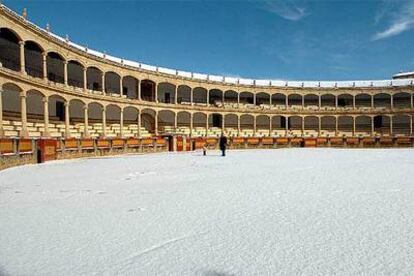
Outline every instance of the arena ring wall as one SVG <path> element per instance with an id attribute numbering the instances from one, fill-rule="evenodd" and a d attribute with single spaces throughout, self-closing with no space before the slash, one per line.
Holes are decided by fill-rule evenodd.
<path id="1" fill-rule="evenodd" d="M 412 146 L 414 108 L 413 99 L 414 88 L 412 79 L 385 80 L 377 81 L 319 82 L 283 81 L 239 79 L 193 73 L 157 67 L 120 59 L 81 46 L 30 23 L 25 17 L 16 14 L 4 6 L 0 7 L 0 138 L 5 139 L 53 139 L 61 141 L 69 139 L 144 139 L 161 136 L 198 138 L 212 141 L 222 133 L 239 141 L 244 145 L 257 143 L 263 145 L 260 139 L 272 140 L 275 145 L 277 139 L 326 139 L 362 139 L 391 140 L 392 146 L 399 139 Z"/>

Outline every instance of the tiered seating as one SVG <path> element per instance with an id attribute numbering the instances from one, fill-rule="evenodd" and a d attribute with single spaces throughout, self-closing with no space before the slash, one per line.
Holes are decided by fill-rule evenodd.
<path id="1" fill-rule="evenodd" d="M 22 124 L 20 121 L 4 120 L 3 123 L 4 135 L 7 137 L 19 137 L 22 130 Z M 37 122 L 27 122 L 28 137 L 33 138 L 39 138 L 45 133 L 45 124 Z M 65 137 L 66 129 L 65 124 L 61 123 L 49 123 L 49 133 L 51 137 L 56 138 Z M 77 123 L 69 125 L 70 136 L 74 138 L 81 138 L 85 131 L 85 127 L 83 123 Z M 88 132 L 92 138 L 103 136 L 103 127 L 102 123 L 96 123 L 88 126 Z M 120 136 L 121 132 L 120 124 L 111 124 L 106 126 L 106 136 L 110 138 Z M 123 127 L 123 137 L 133 137 L 138 135 L 138 126 L 132 124 Z M 143 127 L 141 127 L 141 137 L 149 137 L 152 135 Z"/>

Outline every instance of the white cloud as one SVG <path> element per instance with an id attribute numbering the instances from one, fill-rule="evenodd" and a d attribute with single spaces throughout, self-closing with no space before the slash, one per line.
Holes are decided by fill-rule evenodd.
<path id="1" fill-rule="evenodd" d="M 263 9 L 264 9 L 269 12 L 273 13 L 287 20 L 296 21 L 297 21 L 308 15 L 305 8 L 300 6 L 299 5 L 297 1 L 291 0 L 263 0 L 265 1 L 261 1 Z"/>
<path id="2" fill-rule="evenodd" d="M 372 36 L 372 41 L 388 38 L 399 34 L 414 28 L 414 1 L 406 1 L 408 2 L 403 2 L 404 4 L 400 6 L 397 11 L 392 12 L 390 25 L 383 31 L 379 32 Z M 384 16 L 379 17 L 382 19 Z"/>

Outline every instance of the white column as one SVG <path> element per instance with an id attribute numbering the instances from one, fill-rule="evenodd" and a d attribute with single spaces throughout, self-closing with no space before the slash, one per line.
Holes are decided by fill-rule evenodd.
<path id="1" fill-rule="evenodd" d="M 356 133 L 356 117 L 355 116 L 351 117 L 353 118 L 353 133 L 352 131 L 354 137 Z"/>
<path id="2" fill-rule="evenodd" d="M 48 137 L 50 136 L 49 131 L 49 118 L 48 97 L 44 97 L 43 99 L 44 109 L 44 129 L 43 136 Z"/>
<path id="3" fill-rule="evenodd" d="M 393 133 L 393 117 L 391 114 L 390 119 L 390 135 L 394 134 Z"/>
<path id="4" fill-rule="evenodd" d="M 305 95 L 302 95 L 302 102 L 301 106 L 302 104 L 301 109 L 305 109 Z"/>
<path id="5" fill-rule="evenodd" d="M 137 94 L 138 100 L 142 101 L 141 100 L 141 84 L 139 79 L 137 82 L 137 92 L 138 96 Z"/>
<path id="6" fill-rule="evenodd" d="M 190 113 L 190 137 L 192 137 L 193 131 L 193 113 Z"/>
<path id="7" fill-rule="evenodd" d="M 102 129 L 103 127 L 102 134 L 103 138 L 105 138 L 107 133 L 106 132 L 106 107 L 105 105 L 102 109 Z"/>
<path id="8" fill-rule="evenodd" d="M 255 138 L 256 134 L 256 116 L 252 116 L 254 117 L 253 126 L 253 135 Z"/>
<path id="9" fill-rule="evenodd" d="M 207 112 L 206 117 L 206 138 L 208 136 L 209 124 L 209 115 Z"/>
<path id="10" fill-rule="evenodd" d="M 21 110 L 22 132 L 21 130 L 20 136 L 23 137 L 28 137 L 27 122 L 27 116 L 26 99 L 26 94 L 22 94 L 24 93 L 20 94 Z"/>
<path id="11" fill-rule="evenodd" d="M 83 134 L 85 138 L 89 138 L 88 121 L 88 106 L 86 103 L 84 106 L 84 134 Z"/>
<path id="12" fill-rule="evenodd" d="M 191 88 L 190 95 L 190 101 L 191 105 L 194 105 L 194 99 L 193 101 L 194 98 L 194 94 L 193 96 L 194 90 L 195 89 Z"/>
<path id="13" fill-rule="evenodd" d="M 123 94 L 123 80 L 122 82 L 123 78 L 124 77 L 120 76 L 119 87 L 120 85 L 120 95 L 122 98 Z"/>
<path id="14" fill-rule="evenodd" d="M 138 114 L 137 118 L 138 122 L 137 121 L 138 127 L 138 134 L 137 132 L 138 138 L 141 138 L 141 110 L 138 110 Z"/>
<path id="15" fill-rule="evenodd" d="M 253 105 L 256 105 L 257 100 L 256 97 L 256 93 L 253 93 Z"/>
<path id="16" fill-rule="evenodd" d="M 83 88 L 85 91 L 86 93 L 87 89 L 87 68 L 83 68 Z"/>
<path id="17" fill-rule="evenodd" d="M 177 104 L 178 102 L 178 98 L 177 100 L 178 94 L 178 87 L 176 84 L 174 94 L 174 103 Z"/>
<path id="18" fill-rule="evenodd" d="M 64 85 L 66 85 L 67 87 L 68 83 L 68 67 L 67 69 L 68 65 L 68 63 L 66 60 L 62 63 L 64 63 Z"/>
<path id="19" fill-rule="evenodd" d="M 158 136 L 158 111 L 156 111 L 155 114 L 155 135 Z"/>
<path id="20" fill-rule="evenodd" d="M 69 130 L 70 122 L 70 108 L 69 110 L 70 103 L 67 101 L 66 100 L 64 104 L 65 108 L 65 134 L 66 138 L 70 138 L 70 128 Z"/>
<path id="21" fill-rule="evenodd" d="M 237 108 L 240 108 L 240 92 L 237 92 Z"/>
<path id="22" fill-rule="evenodd" d="M 356 102 L 355 95 L 353 95 L 353 109 L 357 108 L 356 107 Z"/>
<path id="23" fill-rule="evenodd" d="M 46 53 L 42 53 L 43 63 L 43 79 L 46 80 L 48 79 L 47 74 L 47 57 Z"/>
<path id="24" fill-rule="evenodd" d="M 209 104 L 209 90 L 207 90 L 207 96 L 206 103 L 208 107 Z"/>
<path id="25" fill-rule="evenodd" d="M 371 121 L 371 136 L 374 136 L 374 132 L 375 128 L 374 123 L 374 118 L 372 117 L 370 117 Z"/>
<path id="26" fill-rule="evenodd" d="M 285 95 L 285 103 L 286 111 L 289 107 L 288 95 Z"/>
<path id="27" fill-rule="evenodd" d="M 371 95 L 371 109 L 375 108 L 374 107 L 374 97 L 375 96 Z"/>
<path id="28" fill-rule="evenodd" d="M 240 136 L 241 129 L 240 128 L 240 117 L 241 116 L 237 115 L 237 135 Z"/>
<path id="29" fill-rule="evenodd" d="M 318 95 L 318 101 L 319 109 L 320 111 L 322 106 L 321 105 L 321 95 Z"/>
<path id="30" fill-rule="evenodd" d="M 123 133 L 124 119 L 123 108 L 121 108 L 120 113 L 120 135 L 122 139 L 124 137 Z"/>
<path id="31" fill-rule="evenodd" d="M 2 90 L 0 90 L 0 138 L 4 136 L 3 120 L 3 116 L 2 99 Z"/>
<path id="32" fill-rule="evenodd" d="M 269 101 L 269 105 L 272 106 L 272 94 L 270 94 Z"/>
<path id="33" fill-rule="evenodd" d="M 24 41 L 20 41 L 19 43 L 20 49 L 20 69 L 21 73 L 26 74 L 25 65 L 25 50 L 24 45 L 25 47 L 25 43 Z"/>
<path id="34" fill-rule="evenodd" d="M 339 108 L 338 107 L 338 97 L 339 96 L 335 95 L 335 109 Z"/>
<path id="35" fill-rule="evenodd" d="M 391 109 L 395 108 L 394 107 L 394 98 L 393 100 L 394 94 L 391 94 L 391 99 L 390 97 L 391 105 Z"/>
<path id="36" fill-rule="evenodd" d="M 102 94 L 104 95 L 106 94 L 105 87 L 105 74 L 106 73 L 102 72 L 101 80 L 102 84 Z"/>
<path id="37" fill-rule="evenodd" d="M 283 117 L 285 118 L 285 136 L 288 136 L 289 130 L 289 117 L 285 116 L 287 117 Z"/>
<path id="38" fill-rule="evenodd" d="M 159 102 L 158 99 L 158 83 L 153 84 L 155 85 L 155 102 L 158 103 Z"/>

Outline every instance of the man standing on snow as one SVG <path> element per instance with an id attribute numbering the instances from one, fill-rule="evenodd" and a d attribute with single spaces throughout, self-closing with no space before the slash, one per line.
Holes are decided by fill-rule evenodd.
<path id="1" fill-rule="evenodd" d="M 227 144 L 227 139 L 224 135 L 224 133 L 222 133 L 219 141 L 220 150 L 222 151 L 222 156 L 225 156 L 225 152 Z"/>

